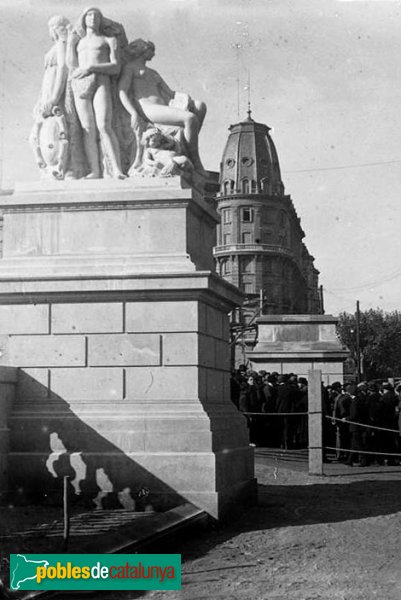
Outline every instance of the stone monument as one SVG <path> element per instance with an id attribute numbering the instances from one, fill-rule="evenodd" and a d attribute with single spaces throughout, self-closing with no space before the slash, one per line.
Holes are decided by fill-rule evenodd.
<path id="1" fill-rule="evenodd" d="M 256 321 L 258 328 L 258 337 L 256 345 L 247 351 L 247 357 L 254 369 L 259 370 L 263 369 L 270 372 L 286 373 L 294 372 L 303 377 L 308 377 L 309 370 L 317 370 L 321 371 L 323 381 L 326 385 L 343 379 L 343 367 L 344 361 L 348 354 L 348 350 L 342 345 L 336 333 L 336 326 L 338 319 L 332 315 L 322 315 L 302 314 L 300 315 L 266 315 L 259 317 Z"/>
<path id="2" fill-rule="evenodd" d="M 156 71 L 147 70 L 145 62 L 153 56 L 149 43 L 145 54 L 131 56 L 139 41 L 129 46 L 122 26 L 104 17 L 98 9 L 88 9 L 73 28 L 62 16 L 50 20 L 54 45 L 46 60 L 45 75 L 34 124 L 35 157 L 44 155 L 46 145 L 63 146 L 62 161 L 58 153 L 38 161 L 45 181 L 17 185 L 12 193 L 2 197 L 3 225 L 3 252 L 0 261 L 1 366 L 18 368 L 15 397 L 7 425 L 9 430 L 8 487 L 24 499 L 31 496 L 60 498 L 62 478 L 68 474 L 72 492 L 99 508 L 113 506 L 136 507 L 146 495 L 153 508 L 165 508 L 189 500 L 218 519 L 234 501 L 255 499 L 253 456 L 244 419 L 229 400 L 228 312 L 242 301 L 240 292 L 215 274 L 212 251 L 218 217 L 207 196 L 210 174 L 204 171 L 198 152 L 197 139 L 206 108 L 203 103 L 186 98 L 186 104 L 176 107 L 183 98 L 169 91 Z M 165 91 L 151 107 L 148 98 L 155 93 L 153 85 Z M 48 126 L 48 120 L 63 119 L 63 137 L 56 122 Z"/>

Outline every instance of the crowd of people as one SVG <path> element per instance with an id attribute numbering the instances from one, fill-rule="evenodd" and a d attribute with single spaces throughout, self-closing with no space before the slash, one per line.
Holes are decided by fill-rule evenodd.
<path id="1" fill-rule="evenodd" d="M 401 419 L 400 415 L 401 405 L 401 386 L 394 387 L 393 383 L 387 381 L 379 383 L 375 381 L 363 382 L 358 384 L 348 383 L 343 386 L 338 381 L 332 384 L 330 390 L 330 408 L 332 417 L 331 422 L 335 428 L 336 436 L 337 458 L 351 466 L 356 463 L 363 467 L 373 463 L 393 465 L 400 464 L 400 457 L 394 456 L 401 453 Z M 325 427 L 323 433 L 325 438 Z"/>
<path id="2" fill-rule="evenodd" d="M 401 384 L 395 386 L 390 381 L 380 382 L 375 381 L 343 384 L 337 381 L 327 386 L 322 385 L 322 401 L 324 461 L 329 462 L 328 455 L 330 451 L 336 459 L 350 466 L 355 465 L 366 466 L 374 464 L 399 465 L 401 457 L 393 456 L 401 452 Z M 254 445 L 287 449 L 296 448 L 306 448 L 308 444 L 308 383 L 306 378 L 300 377 L 293 373 L 283 374 L 249 370 L 244 364 L 231 374 L 231 399 L 238 409 L 245 414 L 250 432 L 250 440 Z"/>

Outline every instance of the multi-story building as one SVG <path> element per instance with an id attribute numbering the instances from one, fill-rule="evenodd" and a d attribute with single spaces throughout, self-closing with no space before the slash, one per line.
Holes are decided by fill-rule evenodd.
<path id="1" fill-rule="evenodd" d="M 249 110 L 247 119 L 230 127 L 230 132 L 222 158 L 220 173 L 220 189 L 217 198 L 221 221 L 217 234 L 217 245 L 214 249 L 218 274 L 242 290 L 250 304 L 259 297 L 263 299 L 263 314 L 318 314 L 323 312 L 318 282 L 318 272 L 314 266 L 314 259 L 309 253 L 303 241 L 305 235 L 290 196 L 286 194 L 282 183 L 278 156 L 267 126 L 252 120 Z"/>

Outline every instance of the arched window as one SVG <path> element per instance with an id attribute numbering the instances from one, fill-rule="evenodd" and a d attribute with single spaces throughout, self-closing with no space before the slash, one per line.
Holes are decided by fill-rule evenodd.
<path id="1" fill-rule="evenodd" d="M 224 181 L 223 186 L 223 195 L 228 195 L 233 193 L 234 191 L 234 180 L 228 179 Z"/>
<path id="2" fill-rule="evenodd" d="M 249 179 L 245 178 L 243 179 L 242 180 L 242 193 L 248 194 L 249 192 L 250 194 L 250 184 Z"/>
<path id="3" fill-rule="evenodd" d="M 269 191 L 269 183 L 267 178 L 263 178 L 261 181 L 262 191 L 264 193 L 268 193 Z"/>

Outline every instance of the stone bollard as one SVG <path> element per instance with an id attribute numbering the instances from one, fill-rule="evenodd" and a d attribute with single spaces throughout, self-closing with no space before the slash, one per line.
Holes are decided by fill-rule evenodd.
<path id="1" fill-rule="evenodd" d="M 323 459 L 322 436 L 322 401 L 321 374 L 321 370 L 310 370 L 308 373 L 308 416 L 309 450 L 309 475 L 323 475 Z"/>
<path id="2" fill-rule="evenodd" d="M 13 367 L 0 367 L 0 499 L 8 493 L 8 465 L 9 443 L 9 433 L 10 431 L 8 426 L 10 414 L 12 409 L 15 397 L 18 369 Z"/>

